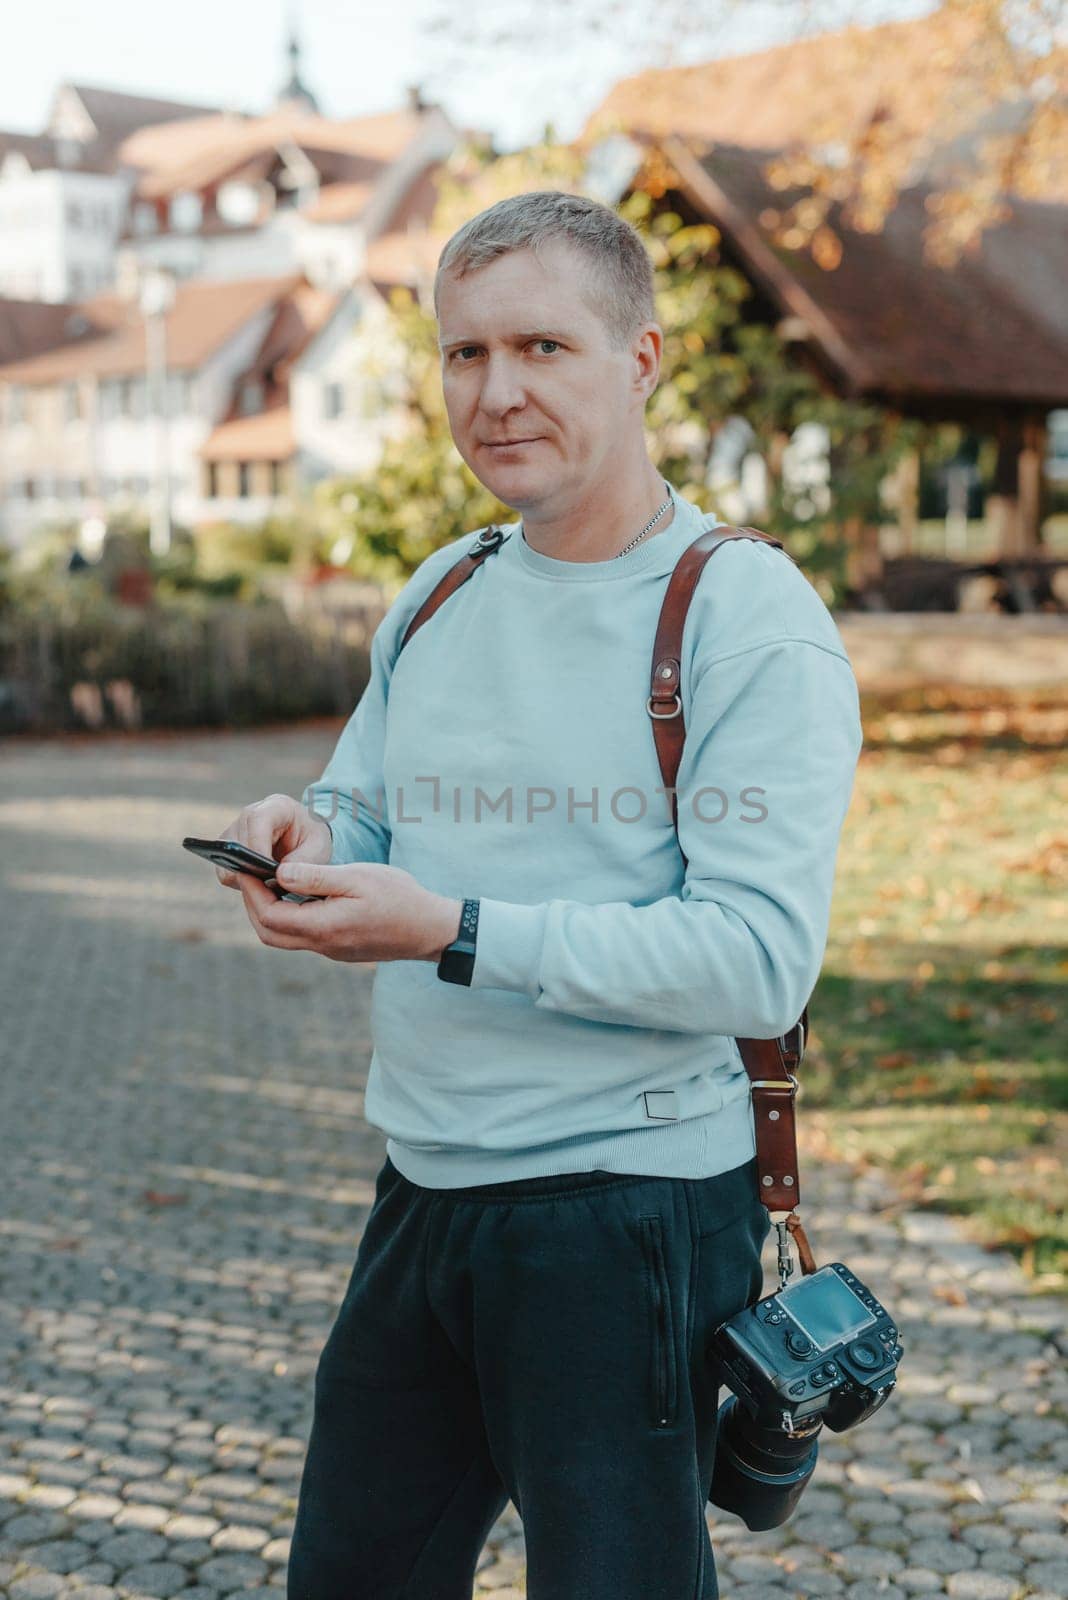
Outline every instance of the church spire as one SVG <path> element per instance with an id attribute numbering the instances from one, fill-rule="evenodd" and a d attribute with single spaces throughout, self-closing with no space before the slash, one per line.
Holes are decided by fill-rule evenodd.
<path id="1" fill-rule="evenodd" d="M 289 74 L 287 80 L 282 86 L 277 97 L 277 106 L 298 105 L 312 113 L 318 114 L 320 108 L 313 94 L 302 79 L 300 68 L 301 47 L 296 24 L 295 10 L 291 7 L 289 15 L 289 36 L 287 51 L 290 59 Z"/>

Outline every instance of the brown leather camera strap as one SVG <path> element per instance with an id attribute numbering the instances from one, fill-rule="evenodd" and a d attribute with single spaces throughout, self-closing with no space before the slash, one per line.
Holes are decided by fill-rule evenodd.
<path id="1" fill-rule="evenodd" d="M 499 525 L 489 525 L 479 531 L 465 558 L 455 563 L 438 583 L 414 614 L 402 638 L 401 650 L 417 629 L 429 619 L 445 600 L 467 581 L 490 554 L 495 553 L 510 535 L 505 535 Z"/>
<path id="2" fill-rule="evenodd" d="M 738 1039 L 739 1052 L 751 1081 L 760 1197 L 769 1211 L 789 1211 L 786 1224 L 796 1240 L 803 1273 L 817 1270 L 800 1220 L 792 1212 L 800 1200 L 794 1105 L 798 1085 L 796 1073 L 803 1055 L 808 1026 L 807 1004 L 797 1022 L 785 1035 L 770 1039 Z M 687 548 L 675 566 L 664 597 L 654 643 L 650 691 L 647 706 L 665 790 L 671 795 L 672 815 L 677 835 L 678 815 L 675 782 L 686 736 L 680 691 L 683 629 L 693 593 L 707 561 L 726 542 L 740 538 L 768 543 L 792 559 L 780 541 L 754 528 L 727 526 L 702 532 Z M 452 594 L 509 538 L 498 525 L 490 525 L 480 531 L 465 555 L 448 570 L 413 616 L 401 640 L 401 648 Z"/>
<path id="3" fill-rule="evenodd" d="M 769 1211 L 787 1211 L 786 1225 L 794 1236 L 804 1274 L 817 1268 L 800 1220 L 793 1212 L 800 1200 L 795 1115 L 797 1076 L 808 1031 L 808 1004 L 797 1021 L 785 1035 L 770 1039 L 738 1038 L 737 1045 L 751 1084 L 760 1197 Z M 694 590 L 708 560 L 724 543 L 740 539 L 768 543 L 793 560 L 779 540 L 753 527 L 708 529 L 690 544 L 675 566 L 663 602 L 653 650 L 649 698 L 647 703 L 665 790 L 670 793 L 676 834 L 678 827 L 676 778 L 686 738 L 680 686 L 683 629 Z"/>

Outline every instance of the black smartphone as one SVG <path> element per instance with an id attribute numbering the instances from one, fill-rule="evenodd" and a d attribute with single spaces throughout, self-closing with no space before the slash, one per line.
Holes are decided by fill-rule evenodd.
<path id="1" fill-rule="evenodd" d="M 187 837 L 182 840 L 183 847 L 221 868 L 254 876 L 270 886 L 274 882 L 277 869 L 280 863 L 256 852 L 236 841 L 228 840 L 205 840 Z M 279 898 L 301 903 L 326 898 L 319 895 L 305 895 L 278 889 Z"/>

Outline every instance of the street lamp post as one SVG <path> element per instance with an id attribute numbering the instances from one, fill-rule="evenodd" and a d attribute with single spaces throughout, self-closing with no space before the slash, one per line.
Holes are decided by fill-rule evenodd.
<path id="1" fill-rule="evenodd" d="M 154 555 L 167 555 L 171 545 L 171 509 L 167 384 L 166 316 L 175 299 L 175 280 L 171 274 L 158 269 L 150 269 L 143 278 L 140 291 L 140 304 L 146 327 L 146 397 L 148 414 L 154 418 L 154 476 L 151 511 L 150 548 Z"/>

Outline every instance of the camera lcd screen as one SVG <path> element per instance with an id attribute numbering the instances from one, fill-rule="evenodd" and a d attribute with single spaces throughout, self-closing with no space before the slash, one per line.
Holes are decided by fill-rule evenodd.
<path id="1" fill-rule="evenodd" d="M 781 1291 L 778 1298 L 790 1317 L 821 1352 L 851 1338 L 874 1323 L 875 1318 L 865 1305 L 832 1269 L 826 1268 Z M 815 1288 L 817 1278 L 820 1282 L 818 1293 Z"/>

